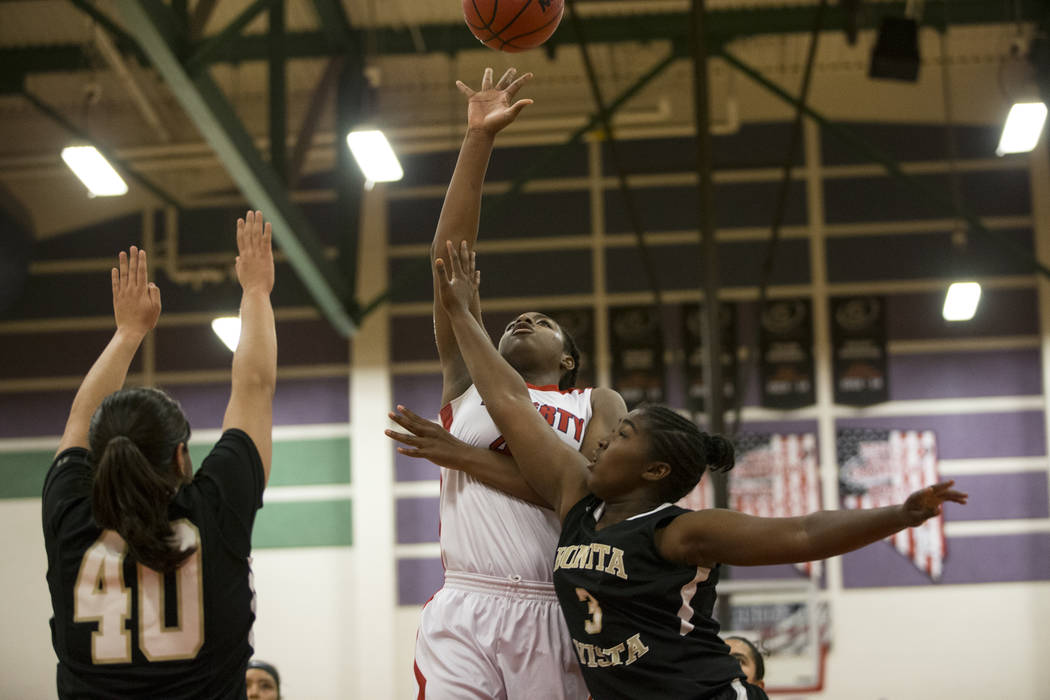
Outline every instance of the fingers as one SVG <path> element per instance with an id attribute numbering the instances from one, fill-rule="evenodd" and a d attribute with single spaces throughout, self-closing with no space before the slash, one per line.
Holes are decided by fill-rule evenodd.
<path id="1" fill-rule="evenodd" d="M 513 99 L 517 92 L 523 87 L 525 83 L 532 79 L 533 74 L 530 72 L 519 77 L 507 86 L 506 91 L 508 98 Z"/>
<path id="2" fill-rule="evenodd" d="M 147 285 L 147 273 L 148 269 L 147 262 L 147 255 L 145 250 L 140 249 L 138 252 L 138 260 L 136 282 L 139 286 L 144 287 Z"/>
<path id="3" fill-rule="evenodd" d="M 481 91 L 492 89 L 493 85 L 493 70 L 491 67 L 487 67 L 484 72 L 482 81 L 481 86 Z"/>
<path id="4" fill-rule="evenodd" d="M 442 288 L 447 287 L 452 283 L 444 259 L 439 257 L 435 261 L 435 274 L 439 280 Z"/>
<path id="5" fill-rule="evenodd" d="M 459 91 L 465 95 L 469 98 L 476 94 L 476 91 L 472 89 L 468 86 L 462 82 L 457 80 L 455 84 Z"/>
<path id="6" fill-rule="evenodd" d="M 460 256 L 455 250 L 451 241 L 446 241 L 448 255 L 452 272 L 452 280 L 463 278 L 463 268 Z"/>
<path id="7" fill-rule="evenodd" d="M 531 99 L 526 98 L 518 101 L 507 109 L 513 119 L 518 117 L 518 116 L 525 107 L 531 105 L 534 101 Z"/>
<path id="8" fill-rule="evenodd" d="M 111 269 L 111 273 L 112 293 L 115 298 L 120 288 L 120 280 L 119 273 L 118 269 L 115 267 Z"/>
<path id="9" fill-rule="evenodd" d="M 505 90 L 514 82 L 513 79 L 517 72 L 515 68 L 511 67 L 506 70 L 506 71 L 496 84 L 495 87 L 498 90 Z"/>
<path id="10" fill-rule="evenodd" d="M 161 293 L 159 287 L 151 281 L 148 285 L 148 293 L 151 301 L 159 310 L 162 308 L 161 297 Z"/>
<path id="11" fill-rule="evenodd" d="M 246 221 L 242 218 L 238 218 L 236 226 L 236 242 L 238 251 L 243 251 L 245 246 L 245 235 Z"/>
<path id="12" fill-rule="evenodd" d="M 130 286 L 132 284 L 137 283 L 140 260 L 139 251 L 137 247 L 133 245 L 129 248 L 128 259 L 128 276 L 127 285 Z"/>
<path id="13" fill-rule="evenodd" d="M 272 226 L 270 222 L 267 222 L 264 227 L 261 240 L 262 252 L 266 253 L 272 250 Z"/>
<path id="14" fill-rule="evenodd" d="M 128 279 L 128 269 L 129 265 L 127 253 L 121 251 L 118 256 L 119 280 L 121 287 L 125 287 Z"/>

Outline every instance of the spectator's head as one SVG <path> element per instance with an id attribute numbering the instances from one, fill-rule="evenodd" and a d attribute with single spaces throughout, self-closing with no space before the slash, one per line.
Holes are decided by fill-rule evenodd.
<path id="1" fill-rule="evenodd" d="M 276 667 L 266 662 L 254 659 L 249 662 L 246 673 L 246 687 L 248 700 L 280 700 L 280 677 Z"/>
<path id="2" fill-rule="evenodd" d="M 764 688 L 764 661 L 762 655 L 753 643 L 744 637 L 735 636 L 724 639 L 729 647 L 731 656 L 738 660 L 745 675 L 747 682 L 753 685 Z"/>

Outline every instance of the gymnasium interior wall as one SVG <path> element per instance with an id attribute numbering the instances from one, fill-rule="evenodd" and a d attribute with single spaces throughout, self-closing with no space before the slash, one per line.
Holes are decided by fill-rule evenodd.
<path id="1" fill-rule="evenodd" d="M 970 506 L 947 509 L 945 576 L 936 584 L 883 543 L 828 562 L 818 595 L 829 604 L 832 641 L 821 691 L 782 697 L 901 699 L 1044 697 L 1050 642 L 1039 623 L 1050 615 L 1050 494 L 1046 438 L 1047 284 L 996 245 L 971 236 L 963 264 L 985 291 L 976 319 L 951 326 L 939 317 L 944 290 L 955 270 L 946 256 L 957 222 L 808 121 L 791 188 L 771 297 L 810 299 L 814 310 L 817 404 L 790 412 L 761 408 L 754 380 L 744 399 L 743 430 L 815 433 L 820 451 L 821 494 L 826 507 L 839 507 L 834 430 L 849 427 L 936 431 L 942 473 L 970 492 Z M 456 152 L 445 149 L 408 154 L 405 181 L 365 193 L 356 280 L 360 298 L 368 299 L 393 284 L 393 301 L 368 317 L 354 341 L 341 340 L 318 315 L 288 264 L 280 261 L 274 297 L 280 342 L 273 471 L 255 534 L 256 653 L 279 666 L 286 698 L 413 697 L 412 650 L 419 608 L 441 585 L 437 467 L 396 455 L 381 431 L 395 402 L 432 417 L 439 411 L 440 375 L 432 340 L 430 278 L 424 261 Z M 0 697 L 47 698 L 55 696 L 38 494 L 76 385 L 112 332 L 107 275 L 112 253 L 135 242 L 150 250 L 165 309 L 160 327 L 137 358 L 130 381 L 158 384 L 180 399 L 194 428 L 192 451 L 197 464 L 217 436 L 228 391 L 230 355 L 208 328 L 215 312 L 237 313 L 237 283 L 176 283 L 177 270 L 231 265 L 234 221 L 247 205 L 230 196 L 229 202 L 173 216 L 163 209 L 141 212 L 39 241 L 22 300 L 0 319 L 0 523 L 6 574 L 0 583 Z M 609 310 L 651 301 L 604 142 L 589 139 L 560 155 L 508 208 L 496 203 L 500 192 L 543 146 L 498 148 L 490 167 L 479 256 L 486 323 L 493 335 L 521 310 L 583 310 L 593 324 L 592 374 L 600 385 L 610 383 Z M 963 201 L 995 232 L 1045 261 L 1050 232 L 1050 173 L 1045 146 L 1031 156 L 995 158 L 995 128 L 957 126 L 958 159 L 948 163 L 942 126 L 853 122 L 845 125 L 901 160 L 908 173 L 946 192 L 955 168 Z M 753 339 L 756 291 L 789 124 L 745 122 L 736 133 L 714 137 L 716 218 L 721 266 L 721 301 L 737 305 L 741 346 Z M 683 132 L 627 137 L 621 148 L 662 286 L 666 325 L 679 328 L 684 307 L 701 299 L 692 142 Z M 837 406 L 831 401 L 828 300 L 846 295 L 881 295 L 887 308 L 889 402 L 862 409 Z M 321 175 L 302 185 L 319 193 L 299 202 L 333 254 L 345 229 L 334 218 L 329 178 Z M 672 333 L 666 347 L 667 401 L 683 408 L 681 339 Z M 734 580 L 791 578 L 793 570 L 733 571 Z M 174 267 L 160 254 L 173 225 L 179 233 Z"/>

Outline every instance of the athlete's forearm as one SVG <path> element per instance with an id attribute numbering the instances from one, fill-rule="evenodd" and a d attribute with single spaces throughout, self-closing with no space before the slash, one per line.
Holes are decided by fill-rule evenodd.
<path id="1" fill-rule="evenodd" d="M 119 328 L 85 376 L 74 398 L 59 450 L 74 446 L 86 446 L 87 431 L 90 418 L 105 397 L 123 387 L 131 363 L 143 339 L 145 334 L 135 331 Z"/>
<path id="2" fill-rule="evenodd" d="M 457 468 L 491 487 L 527 502 L 547 508 L 552 508 L 527 482 L 512 457 L 484 448 L 472 448 L 463 452 L 462 459 Z"/>
<path id="3" fill-rule="evenodd" d="M 232 382 L 250 384 L 272 388 L 276 382 L 276 365 L 277 347 L 274 314 L 269 294 L 263 289 L 251 289 L 243 293 L 240 311 L 241 325 L 241 333 L 239 343 L 233 357 Z"/>
<path id="4" fill-rule="evenodd" d="M 439 257 L 445 253 L 445 240 L 451 240 L 455 243 L 465 239 L 471 247 L 477 239 L 480 215 L 483 185 L 495 138 L 494 134 L 478 129 L 468 129 L 447 191 L 437 225 L 432 248 L 432 257 Z"/>

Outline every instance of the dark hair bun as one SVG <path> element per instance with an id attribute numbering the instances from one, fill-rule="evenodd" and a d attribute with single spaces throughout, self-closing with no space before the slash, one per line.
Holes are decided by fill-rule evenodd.
<path id="1" fill-rule="evenodd" d="M 734 465 L 734 447 L 732 443 L 720 435 L 709 435 L 706 444 L 706 452 L 705 456 L 708 469 L 719 471 L 729 471 Z"/>

